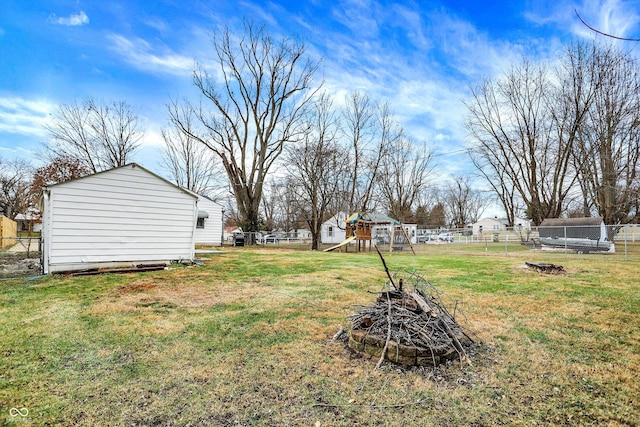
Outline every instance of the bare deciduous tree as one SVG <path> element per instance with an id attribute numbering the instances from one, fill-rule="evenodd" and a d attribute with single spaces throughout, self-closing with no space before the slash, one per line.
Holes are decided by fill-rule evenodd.
<path id="1" fill-rule="evenodd" d="M 469 177 L 456 177 L 452 180 L 449 180 L 445 182 L 441 198 L 446 210 L 449 223 L 456 228 L 464 228 L 469 224 L 477 221 L 489 204 L 489 199 L 486 194 L 481 191 L 473 189 Z"/>
<path id="2" fill-rule="evenodd" d="M 346 198 L 344 204 L 346 212 L 367 211 L 367 201 L 371 198 L 363 188 L 372 188 L 374 182 L 369 173 L 369 178 L 365 183 L 366 154 L 374 140 L 376 131 L 376 106 L 367 95 L 355 92 L 347 96 L 346 103 L 342 111 L 342 129 L 350 159 L 350 172 L 349 179 L 343 187 L 343 191 Z"/>
<path id="3" fill-rule="evenodd" d="M 187 104 L 184 111 L 175 104 L 169 107 L 169 118 L 173 125 L 186 135 L 200 141 L 219 157 L 229 179 L 241 218 L 241 225 L 245 231 L 259 231 L 259 210 L 266 177 L 283 150 L 286 143 L 300 140 L 305 130 L 300 125 L 302 116 L 314 92 L 311 88 L 313 76 L 319 64 L 305 59 L 305 45 L 290 39 L 275 40 L 262 28 L 256 28 L 252 23 L 245 23 L 245 33 L 238 39 L 227 29 L 212 38 L 216 68 L 213 72 L 199 66 L 193 73 L 193 82 L 203 96 L 203 102 L 196 104 Z M 199 126 L 198 130 L 188 125 L 187 117 L 195 119 Z"/>
<path id="4" fill-rule="evenodd" d="M 388 155 L 390 148 L 400 140 L 402 135 L 402 129 L 394 119 L 387 102 L 375 103 L 367 96 L 359 93 L 353 93 L 348 96 L 342 115 L 342 129 L 350 164 L 349 168 L 350 172 L 347 184 L 340 186 L 346 197 L 343 209 L 348 212 L 369 212 L 377 201 L 375 197 L 383 158 Z"/>
<path id="5" fill-rule="evenodd" d="M 379 183 L 385 207 L 392 217 L 402 222 L 410 220 L 413 216 L 413 212 L 417 208 L 416 203 L 420 198 L 421 194 L 426 190 L 429 176 L 433 168 L 433 154 L 427 149 L 426 145 L 419 147 L 412 141 L 401 135 L 390 147 L 386 155 L 382 158 L 379 179 Z"/>
<path id="6" fill-rule="evenodd" d="M 291 232 L 300 227 L 304 227 L 304 222 L 301 217 L 297 200 L 297 180 L 288 174 L 286 176 L 271 179 L 263 197 L 263 208 L 265 221 L 264 226 L 266 230 L 271 230 L 280 229 L 287 232 Z"/>
<path id="7" fill-rule="evenodd" d="M 216 198 L 225 184 L 221 178 L 221 174 L 215 157 L 209 149 L 196 139 L 174 127 L 162 130 L 162 134 L 165 144 L 162 160 L 169 173 L 172 180 L 179 186 L 198 194 L 212 198 Z M 188 129 L 192 129 L 191 116 L 184 114 L 185 119 L 184 126 Z"/>
<path id="8" fill-rule="evenodd" d="M 611 47 L 603 47 L 596 44 L 574 43 L 568 47 L 553 69 L 554 73 L 552 78 L 540 68 L 526 64 L 514 68 L 502 79 L 486 83 L 473 92 L 473 99 L 467 103 L 470 112 L 467 124 L 476 142 L 471 152 L 474 164 L 496 191 L 507 212 L 521 200 L 534 224 L 539 224 L 544 218 L 561 216 L 570 208 L 576 214 L 578 195 L 582 195 L 582 214 L 588 216 L 598 212 L 608 225 L 635 221 L 639 185 L 637 172 L 640 159 L 640 74 L 637 61 Z"/>
<path id="9" fill-rule="evenodd" d="M 599 80 L 592 107 L 588 112 L 588 117 L 581 128 L 580 137 L 574 151 L 584 192 L 607 224 L 616 224 L 632 222 L 637 214 L 634 208 L 638 195 L 638 170 L 640 158 L 640 74 L 638 62 L 628 55 L 611 48 L 602 47 L 596 50 L 593 64 Z"/>
<path id="10" fill-rule="evenodd" d="M 515 204 L 509 190 L 513 188 L 516 196 L 525 204 L 528 216 L 538 225 L 547 217 L 559 217 L 563 210 L 563 204 L 575 179 L 575 174 L 571 174 L 567 166 L 570 162 L 571 148 L 567 139 L 559 139 L 549 98 L 558 95 L 545 69 L 525 61 L 521 65 L 513 67 L 503 79 L 486 82 L 473 91 L 471 100 L 466 103 L 469 110 L 467 125 L 476 142 L 471 151 L 473 162 L 491 185 L 498 189 L 503 205 Z"/>
<path id="11" fill-rule="evenodd" d="M 290 146 L 287 152 L 286 159 L 287 169 L 291 178 L 295 180 L 296 204 L 301 215 L 305 220 L 311 232 L 312 237 L 311 250 L 318 250 L 322 223 L 336 212 L 330 208 L 335 205 L 335 199 L 338 192 L 341 176 L 348 176 L 345 166 L 347 159 L 337 142 L 338 120 L 330 98 L 325 94 L 321 94 L 315 101 L 312 108 L 307 116 L 307 132 L 303 141 L 295 146 Z"/>
<path id="12" fill-rule="evenodd" d="M 5 160 L 0 158 L 0 211 L 8 218 L 13 219 L 19 214 L 25 214 L 28 208 L 34 204 L 34 199 L 31 194 L 30 189 L 30 179 L 33 173 L 33 169 L 30 163 L 20 159 L 10 160 Z"/>
<path id="13" fill-rule="evenodd" d="M 59 107 L 51 122 L 45 126 L 50 136 L 50 140 L 45 143 L 45 150 L 50 160 L 56 158 L 63 158 L 76 159 L 93 173 L 127 164 L 139 146 L 143 133 L 138 122 L 138 118 L 127 103 L 123 101 L 118 101 L 110 103 L 98 102 L 90 98 L 82 103 L 64 104 Z"/>

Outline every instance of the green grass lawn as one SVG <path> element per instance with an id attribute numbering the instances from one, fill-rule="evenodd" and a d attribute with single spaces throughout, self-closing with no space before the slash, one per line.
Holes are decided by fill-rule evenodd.
<path id="1" fill-rule="evenodd" d="M 456 309 L 460 323 L 475 331 L 482 344 L 469 365 L 456 362 L 437 369 L 408 369 L 388 364 L 374 371 L 376 361 L 359 358 L 330 337 L 348 323 L 347 316 L 373 300 L 387 278 L 376 254 L 314 253 L 279 249 L 231 248 L 227 253 L 208 256 L 200 266 L 155 272 L 78 277 L 55 277 L 0 282 L 0 420 L 7 425 L 131 426 L 200 425 L 312 426 L 375 425 L 439 426 L 464 425 L 639 425 L 640 419 L 640 289 L 637 264 L 599 256 L 554 258 L 568 270 L 566 275 L 544 275 L 520 267 L 531 253 L 479 252 L 477 256 L 430 253 L 385 255 L 391 271 L 417 270 L 446 295 L 442 299 Z M 28 408 L 21 415 L 11 408 Z"/>

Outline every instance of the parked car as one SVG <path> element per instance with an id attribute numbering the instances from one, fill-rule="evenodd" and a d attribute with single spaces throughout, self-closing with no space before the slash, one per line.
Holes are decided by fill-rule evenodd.
<path id="1" fill-rule="evenodd" d="M 388 244 L 390 240 L 390 236 L 386 234 L 379 234 L 375 236 L 376 242 L 379 244 Z"/>
<path id="2" fill-rule="evenodd" d="M 439 234 L 438 233 L 438 238 L 440 241 L 452 243 L 454 241 L 454 237 L 452 233 L 450 232 L 443 232 Z"/>
<path id="3" fill-rule="evenodd" d="M 273 234 L 269 234 L 261 237 L 260 243 L 264 244 L 273 243 L 278 243 L 279 241 L 279 239 L 277 235 Z"/>
<path id="4" fill-rule="evenodd" d="M 432 231 L 428 231 L 423 234 L 418 235 L 416 238 L 416 243 L 424 243 L 437 242 L 438 240 L 438 234 Z"/>
<path id="5" fill-rule="evenodd" d="M 233 246 L 244 246 L 245 244 L 245 236 L 243 232 L 234 232 L 233 237 Z"/>

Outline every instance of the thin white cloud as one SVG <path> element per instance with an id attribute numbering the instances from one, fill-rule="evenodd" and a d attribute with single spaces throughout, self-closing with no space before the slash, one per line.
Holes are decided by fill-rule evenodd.
<path id="1" fill-rule="evenodd" d="M 432 43 L 425 31 L 423 18 L 418 10 L 406 6 L 403 4 L 401 5 L 394 5 L 392 9 L 396 15 L 396 25 L 403 28 L 406 32 L 408 38 L 415 47 L 419 49 L 428 49 L 432 48 Z"/>
<path id="2" fill-rule="evenodd" d="M 170 28 L 166 20 L 162 19 L 158 17 L 149 17 L 145 19 L 144 18 L 143 23 L 147 26 L 156 30 L 163 33 L 168 31 Z"/>
<path id="3" fill-rule="evenodd" d="M 529 54 L 546 56 L 547 44 L 539 44 L 535 38 L 530 38 L 525 41 L 492 39 L 488 34 L 478 30 L 474 25 L 445 12 L 438 12 L 430 15 L 431 32 L 440 51 L 439 55 L 446 59 L 445 63 L 454 71 L 458 73 L 457 80 L 464 84 L 477 81 L 500 74 L 512 64 L 520 61 L 523 56 Z M 447 70 L 440 70 L 439 74 L 443 77 L 447 77 Z"/>
<path id="4" fill-rule="evenodd" d="M 639 28 L 638 23 L 640 20 L 640 16 L 637 11 L 637 4 L 619 0 L 585 0 L 582 7 L 586 16 L 581 15 L 588 24 L 602 32 L 620 37 L 640 37 L 631 33 L 634 30 Z M 589 35 L 593 37 L 593 32 L 585 27 L 581 22 L 575 22 L 573 27 L 575 32 L 583 34 L 586 30 Z M 581 8 L 577 8 L 579 14 Z"/>
<path id="5" fill-rule="evenodd" d="M 58 25 L 71 26 L 80 26 L 88 24 L 90 22 L 89 18 L 84 11 L 81 11 L 77 14 L 73 14 L 66 17 L 57 17 L 55 14 L 50 16 L 49 19 L 50 22 Z"/>
<path id="6" fill-rule="evenodd" d="M 372 0 L 345 0 L 336 4 L 332 9 L 332 17 L 338 22 L 350 29 L 351 33 L 355 36 L 364 38 L 375 37 L 379 34 L 379 29 L 378 24 L 380 21 L 377 15 L 380 8 L 379 2 Z"/>
<path id="7" fill-rule="evenodd" d="M 530 21 L 538 25 L 554 25 L 560 29 L 564 29 L 568 32 L 580 37 L 592 39 L 599 36 L 581 22 L 576 13 L 590 26 L 602 32 L 620 37 L 640 38 L 640 17 L 636 2 L 621 0 L 585 0 L 575 3 L 558 2 L 552 7 L 546 8 L 538 7 L 534 1 L 531 9 L 523 14 Z M 612 38 L 607 41 L 614 41 Z"/>
<path id="8" fill-rule="evenodd" d="M 0 97 L 0 132 L 38 137 L 42 137 L 46 135 L 46 131 L 43 126 L 48 119 L 50 113 L 57 107 L 48 101 L 38 100 L 28 100 L 18 97 Z"/>
<path id="9" fill-rule="evenodd" d="M 141 70 L 158 73 L 163 73 L 184 76 L 189 74 L 193 68 L 194 64 L 194 59 L 186 56 L 180 55 L 168 49 L 161 53 L 155 53 L 153 47 L 145 40 L 140 38 L 130 39 L 121 35 L 113 34 L 107 37 L 112 43 L 111 48 L 122 57 L 131 65 Z"/>
<path id="10" fill-rule="evenodd" d="M 159 149 L 165 147 L 165 143 L 162 134 L 162 123 L 156 122 L 146 121 L 146 125 L 143 140 L 143 144 L 145 147 Z"/>
<path id="11" fill-rule="evenodd" d="M 365 6 L 370 7 L 366 25 L 370 30 L 362 30 L 360 17 L 351 15 L 351 19 L 358 22 L 349 24 L 352 33 L 330 32 L 325 29 L 315 31 L 311 25 L 307 26 L 316 53 L 325 52 L 325 89 L 335 97 L 338 106 L 345 95 L 352 91 L 364 92 L 376 100 L 388 102 L 396 117 L 414 141 L 425 142 L 439 153 L 438 163 L 446 166 L 442 175 L 445 179 L 452 173 L 463 173 L 470 166 L 463 151 L 469 136 L 464 124 L 466 108 L 463 101 L 468 95 L 470 87 L 486 78 L 495 78 L 527 54 L 547 57 L 549 52 L 557 46 L 555 41 L 531 39 L 525 41 L 496 39 L 444 9 L 428 10 L 402 5 L 388 5 L 387 13 L 375 13 L 381 8 L 378 3 L 365 0 L 359 2 L 348 1 L 348 6 L 341 11 L 342 5 L 334 5 L 332 15 L 346 15 L 345 11 L 365 13 Z"/>

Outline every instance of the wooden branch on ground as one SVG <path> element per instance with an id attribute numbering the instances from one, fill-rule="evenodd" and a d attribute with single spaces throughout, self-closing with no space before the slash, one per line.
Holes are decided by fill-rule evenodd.
<path id="1" fill-rule="evenodd" d="M 397 289 L 395 284 L 391 275 L 384 259 L 380 251 L 377 246 L 376 244 L 375 247 L 375 248 L 381 260 L 384 267 L 386 273 L 388 277 L 393 288 Z"/>
<path id="2" fill-rule="evenodd" d="M 391 299 L 387 293 L 388 311 L 387 316 L 388 318 L 387 323 L 388 321 L 388 328 L 387 335 L 384 347 L 381 355 L 379 360 L 374 369 L 375 370 L 379 369 L 385 359 L 386 353 L 391 336 L 391 327 L 392 323 L 391 312 Z"/>
<path id="3" fill-rule="evenodd" d="M 452 339 L 454 346 L 459 353 L 461 362 L 467 362 L 471 366 L 471 362 L 466 352 L 458 339 L 452 331 L 446 321 L 442 321 L 441 318 L 441 323 L 448 336 Z"/>
<path id="4" fill-rule="evenodd" d="M 419 307 L 428 315 L 433 317 L 437 317 L 437 315 L 423 297 L 416 292 L 414 291 L 407 294 L 412 297 L 416 302 Z"/>

